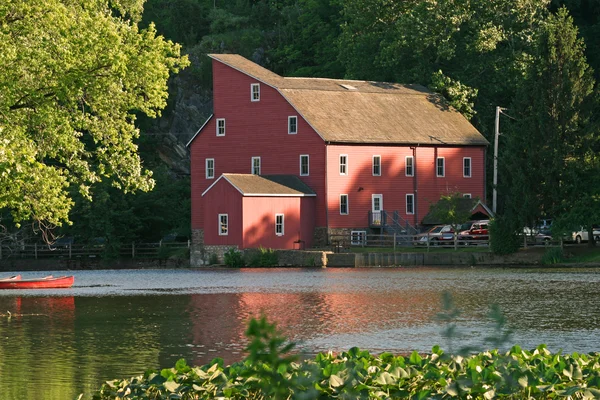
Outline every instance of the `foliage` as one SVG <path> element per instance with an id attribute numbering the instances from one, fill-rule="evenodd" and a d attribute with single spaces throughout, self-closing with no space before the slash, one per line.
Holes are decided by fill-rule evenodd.
<path id="1" fill-rule="evenodd" d="M 245 266 L 245 262 L 244 258 L 243 253 L 232 247 L 228 251 L 224 253 L 224 262 L 227 266 L 231 267 L 240 268 Z"/>
<path id="2" fill-rule="evenodd" d="M 69 221 L 68 214 L 73 205 L 72 185 L 85 197 L 90 198 L 90 185 L 110 177 L 112 185 L 126 192 L 151 189 L 154 184 L 150 172 L 142 167 L 135 142 L 139 134 L 134 122 L 138 113 L 154 117 L 166 106 L 168 75 L 187 65 L 187 59 L 180 56 L 179 46 L 158 36 L 153 25 L 140 30 L 138 26 L 143 1 L 90 1 L 33 0 L 29 1 L 7 0 L 0 7 L 0 170 L 0 209 L 9 209 L 16 224 L 30 220 L 38 222 L 40 227 L 59 225 Z"/>
<path id="3" fill-rule="evenodd" d="M 520 229 L 518 224 L 506 217 L 501 216 L 492 220 L 489 225 L 490 241 L 490 246 L 493 253 L 501 255 L 511 254 L 517 252 L 520 246 L 520 238 L 518 234 Z"/>
<path id="4" fill-rule="evenodd" d="M 452 193 L 445 195 L 441 195 L 440 200 L 430 206 L 430 210 L 429 212 L 433 219 L 443 224 L 451 224 L 456 232 L 459 226 L 471 218 L 471 205 L 473 200 L 463 198 L 462 193 Z"/>
<path id="5" fill-rule="evenodd" d="M 541 263 L 545 265 L 554 264 L 556 264 L 564 261 L 564 256 L 563 249 L 559 247 L 553 247 L 546 250 L 541 260 Z"/>
<path id="6" fill-rule="evenodd" d="M 250 254 L 249 266 L 256 267 L 263 267 L 278 266 L 278 253 L 272 249 L 266 249 L 261 246 Z"/>
<path id="7" fill-rule="evenodd" d="M 209 265 L 215 265 L 219 263 L 218 255 L 215 253 L 211 253 L 209 256 Z"/>
<path id="8" fill-rule="evenodd" d="M 500 174 L 504 182 L 501 189 L 505 202 L 503 211 L 523 226 L 534 226 L 535 221 L 544 216 L 551 216 L 559 222 L 555 228 L 584 221 L 585 210 L 588 218 L 600 218 L 595 208 L 598 196 L 598 175 L 600 171 L 596 153 L 599 145 L 598 127 L 591 118 L 598 103 L 595 94 L 593 72 L 587 63 L 584 52 L 585 46 L 566 9 L 561 8 L 556 15 L 550 16 L 535 39 L 535 62 L 527 70 L 525 78 L 511 109 L 516 120 L 506 124 L 505 141 L 500 164 L 503 169 Z"/>
<path id="9" fill-rule="evenodd" d="M 463 356 L 445 353 L 440 347 L 434 345 L 430 354 L 422 355 L 414 352 L 408 357 L 383 353 L 376 356 L 355 347 L 336 355 L 330 352 L 317 354 L 315 358 L 300 362 L 288 352 L 294 348 L 263 317 L 260 321 L 252 320 L 247 331 L 250 341 L 248 348 L 249 355 L 244 361 L 227 366 L 218 358 L 201 367 L 189 367 L 184 360 L 179 360 L 174 367 L 157 372 L 149 369 L 143 376 L 128 379 L 108 381 L 94 396 L 93 400 L 126 399 L 266 399 L 325 399 L 329 398 L 354 399 L 402 398 L 419 399 L 434 398 L 509 399 L 586 398 L 591 399 L 600 397 L 600 353 L 580 354 L 553 354 L 543 344 L 530 351 L 515 346 L 505 352 L 494 350 Z"/>

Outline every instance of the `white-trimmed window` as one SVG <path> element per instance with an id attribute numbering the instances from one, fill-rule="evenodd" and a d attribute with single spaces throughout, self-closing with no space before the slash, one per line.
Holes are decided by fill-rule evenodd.
<path id="1" fill-rule="evenodd" d="M 297 134 L 298 130 L 298 123 L 297 116 L 288 116 L 288 134 Z"/>
<path id="2" fill-rule="evenodd" d="M 339 160 L 339 167 L 340 175 L 347 175 L 348 171 L 348 155 L 340 155 Z"/>
<path id="3" fill-rule="evenodd" d="M 214 179 L 214 169 L 215 165 L 214 160 L 213 158 L 207 158 L 205 161 L 205 175 L 206 179 Z"/>
<path id="4" fill-rule="evenodd" d="M 351 245 L 362 245 L 362 246 L 366 245 L 367 237 L 367 232 L 365 231 L 351 231 Z"/>
<path id="5" fill-rule="evenodd" d="M 463 158 L 463 177 L 468 178 L 472 177 L 471 176 L 471 159 L 470 157 L 467 157 Z"/>
<path id="6" fill-rule="evenodd" d="M 414 175 L 414 160 L 413 156 L 406 156 L 405 159 L 405 175 L 409 177 L 415 176 Z"/>
<path id="7" fill-rule="evenodd" d="M 468 199 L 472 198 L 472 195 L 469 193 L 463 193 L 463 198 L 468 198 Z"/>
<path id="8" fill-rule="evenodd" d="M 374 155 L 372 161 L 372 175 L 375 176 L 381 176 L 381 156 L 377 155 Z"/>
<path id="9" fill-rule="evenodd" d="M 224 118 L 218 118 L 216 121 L 216 136 L 225 136 L 226 130 L 226 122 Z"/>
<path id="10" fill-rule="evenodd" d="M 219 235 L 222 236 L 228 235 L 228 214 L 219 214 L 218 216 L 219 230 Z"/>
<path id="11" fill-rule="evenodd" d="M 309 174 L 309 155 L 300 155 L 300 176 L 308 176 Z"/>
<path id="12" fill-rule="evenodd" d="M 340 197 L 340 214 L 343 215 L 348 215 L 349 213 L 348 195 L 346 194 L 341 194 Z"/>
<path id="13" fill-rule="evenodd" d="M 414 202 L 414 194 L 406 194 L 406 214 L 414 214 L 415 205 Z"/>
<path id="14" fill-rule="evenodd" d="M 443 157 L 440 157 L 436 158 L 436 176 L 439 177 L 444 177 L 445 175 L 445 158 Z"/>
<path id="15" fill-rule="evenodd" d="M 278 236 L 283 236 L 284 234 L 284 214 L 275 214 L 275 234 Z"/>
<path id="16" fill-rule="evenodd" d="M 258 83 L 255 83 L 251 84 L 251 100 L 252 102 L 256 102 L 260 101 L 260 84 Z"/>
<path id="17" fill-rule="evenodd" d="M 251 162 L 251 173 L 256 175 L 260 175 L 261 173 L 261 157 L 257 156 L 259 157 L 252 157 Z"/>

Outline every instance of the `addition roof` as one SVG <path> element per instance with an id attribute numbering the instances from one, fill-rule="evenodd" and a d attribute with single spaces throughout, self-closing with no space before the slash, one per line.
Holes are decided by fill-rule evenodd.
<path id="1" fill-rule="evenodd" d="M 494 216 L 493 211 L 477 198 L 462 198 L 458 199 L 457 208 L 457 213 L 471 212 L 472 216 L 476 214 L 480 214 L 487 215 L 487 218 L 493 218 Z M 422 221 L 422 224 L 427 225 L 437 225 L 443 223 L 430 211 L 425 216 Z"/>
<path id="2" fill-rule="evenodd" d="M 335 143 L 379 144 L 464 145 L 485 146 L 488 142 L 465 117 L 453 108 L 439 95 L 420 85 L 409 85 L 393 83 L 351 80 L 316 78 L 286 78 L 274 73 L 239 55 L 233 54 L 209 54 L 210 57 L 278 90 L 284 97 L 326 142 Z"/>
<path id="3" fill-rule="evenodd" d="M 264 197 L 313 197 L 317 194 L 298 177 L 293 175 L 261 175 L 224 173 L 213 184 L 204 191 L 203 196 L 218 182 L 222 179 L 226 180 L 244 196 Z"/>

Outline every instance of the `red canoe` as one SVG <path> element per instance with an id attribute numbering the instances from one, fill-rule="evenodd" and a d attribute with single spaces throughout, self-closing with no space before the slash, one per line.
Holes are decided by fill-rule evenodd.
<path id="1" fill-rule="evenodd" d="M 74 276 L 48 277 L 33 279 L 20 279 L 20 276 L 13 277 L 4 279 L 0 279 L 0 289 L 27 289 L 50 288 L 70 288 L 74 282 Z"/>

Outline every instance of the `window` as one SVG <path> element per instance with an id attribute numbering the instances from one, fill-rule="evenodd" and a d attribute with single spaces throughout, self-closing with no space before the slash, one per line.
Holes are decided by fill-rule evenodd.
<path id="1" fill-rule="evenodd" d="M 297 117 L 295 116 L 289 116 L 288 119 L 288 134 L 297 134 Z"/>
<path id="2" fill-rule="evenodd" d="M 469 193 L 464 193 L 463 196 L 463 198 L 468 198 L 468 199 L 472 198 L 471 194 Z"/>
<path id="3" fill-rule="evenodd" d="M 225 126 L 226 128 L 225 119 L 223 118 L 219 118 L 218 120 L 217 118 L 216 131 L 216 136 L 225 136 Z"/>
<path id="4" fill-rule="evenodd" d="M 362 246 L 366 245 L 367 237 L 366 231 L 351 231 L 351 245 L 362 245 Z"/>
<path id="5" fill-rule="evenodd" d="M 343 215 L 347 215 L 349 214 L 348 201 L 348 195 L 346 194 L 341 194 L 340 197 L 340 214 Z"/>
<path id="6" fill-rule="evenodd" d="M 467 157 L 463 158 L 463 177 L 471 177 L 471 159 L 470 157 Z"/>
<path id="7" fill-rule="evenodd" d="M 278 236 L 283 236 L 284 234 L 284 214 L 276 214 L 275 217 L 275 234 Z"/>
<path id="8" fill-rule="evenodd" d="M 220 214 L 218 215 L 219 223 L 219 235 L 221 236 L 228 235 L 228 214 Z"/>
<path id="9" fill-rule="evenodd" d="M 414 214 L 414 194 L 406 194 L 406 214 Z"/>
<path id="10" fill-rule="evenodd" d="M 436 173 L 437 177 L 444 177 L 445 175 L 445 161 L 444 157 L 438 157 L 436 160 Z"/>
<path id="11" fill-rule="evenodd" d="M 260 84 L 256 83 L 252 83 L 254 84 L 251 84 L 251 101 L 254 102 L 260 101 Z"/>
<path id="12" fill-rule="evenodd" d="M 300 155 L 300 176 L 308 176 L 309 174 L 309 155 Z"/>
<path id="13" fill-rule="evenodd" d="M 408 156 L 406 157 L 405 158 L 405 175 L 410 177 L 414 176 L 414 161 L 413 156 Z"/>
<path id="14" fill-rule="evenodd" d="M 339 166 L 340 171 L 340 175 L 346 175 L 347 173 L 347 168 L 348 156 L 346 155 L 340 155 L 340 168 Z"/>
<path id="15" fill-rule="evenodd" d="M 214 159 L 210 158 L 207 158 L 205 161 L 205 173 L 206 179 L 213 179 L 214 177 Z"/>
<path id="16" fill-rule="evenodd" d="M 377 155 L 375 155 L 374 157 L 373 155 L 372 168 L 372 172 L 373 176 L 381 176 L 381 156 Z"/>
<path id="17" fill-rule="evenodd" d="M 256 175 L 260 175 L 261 171 L 261 158 L 259 157 L 252 157 L 251 166 L 251 173 Z"/>

